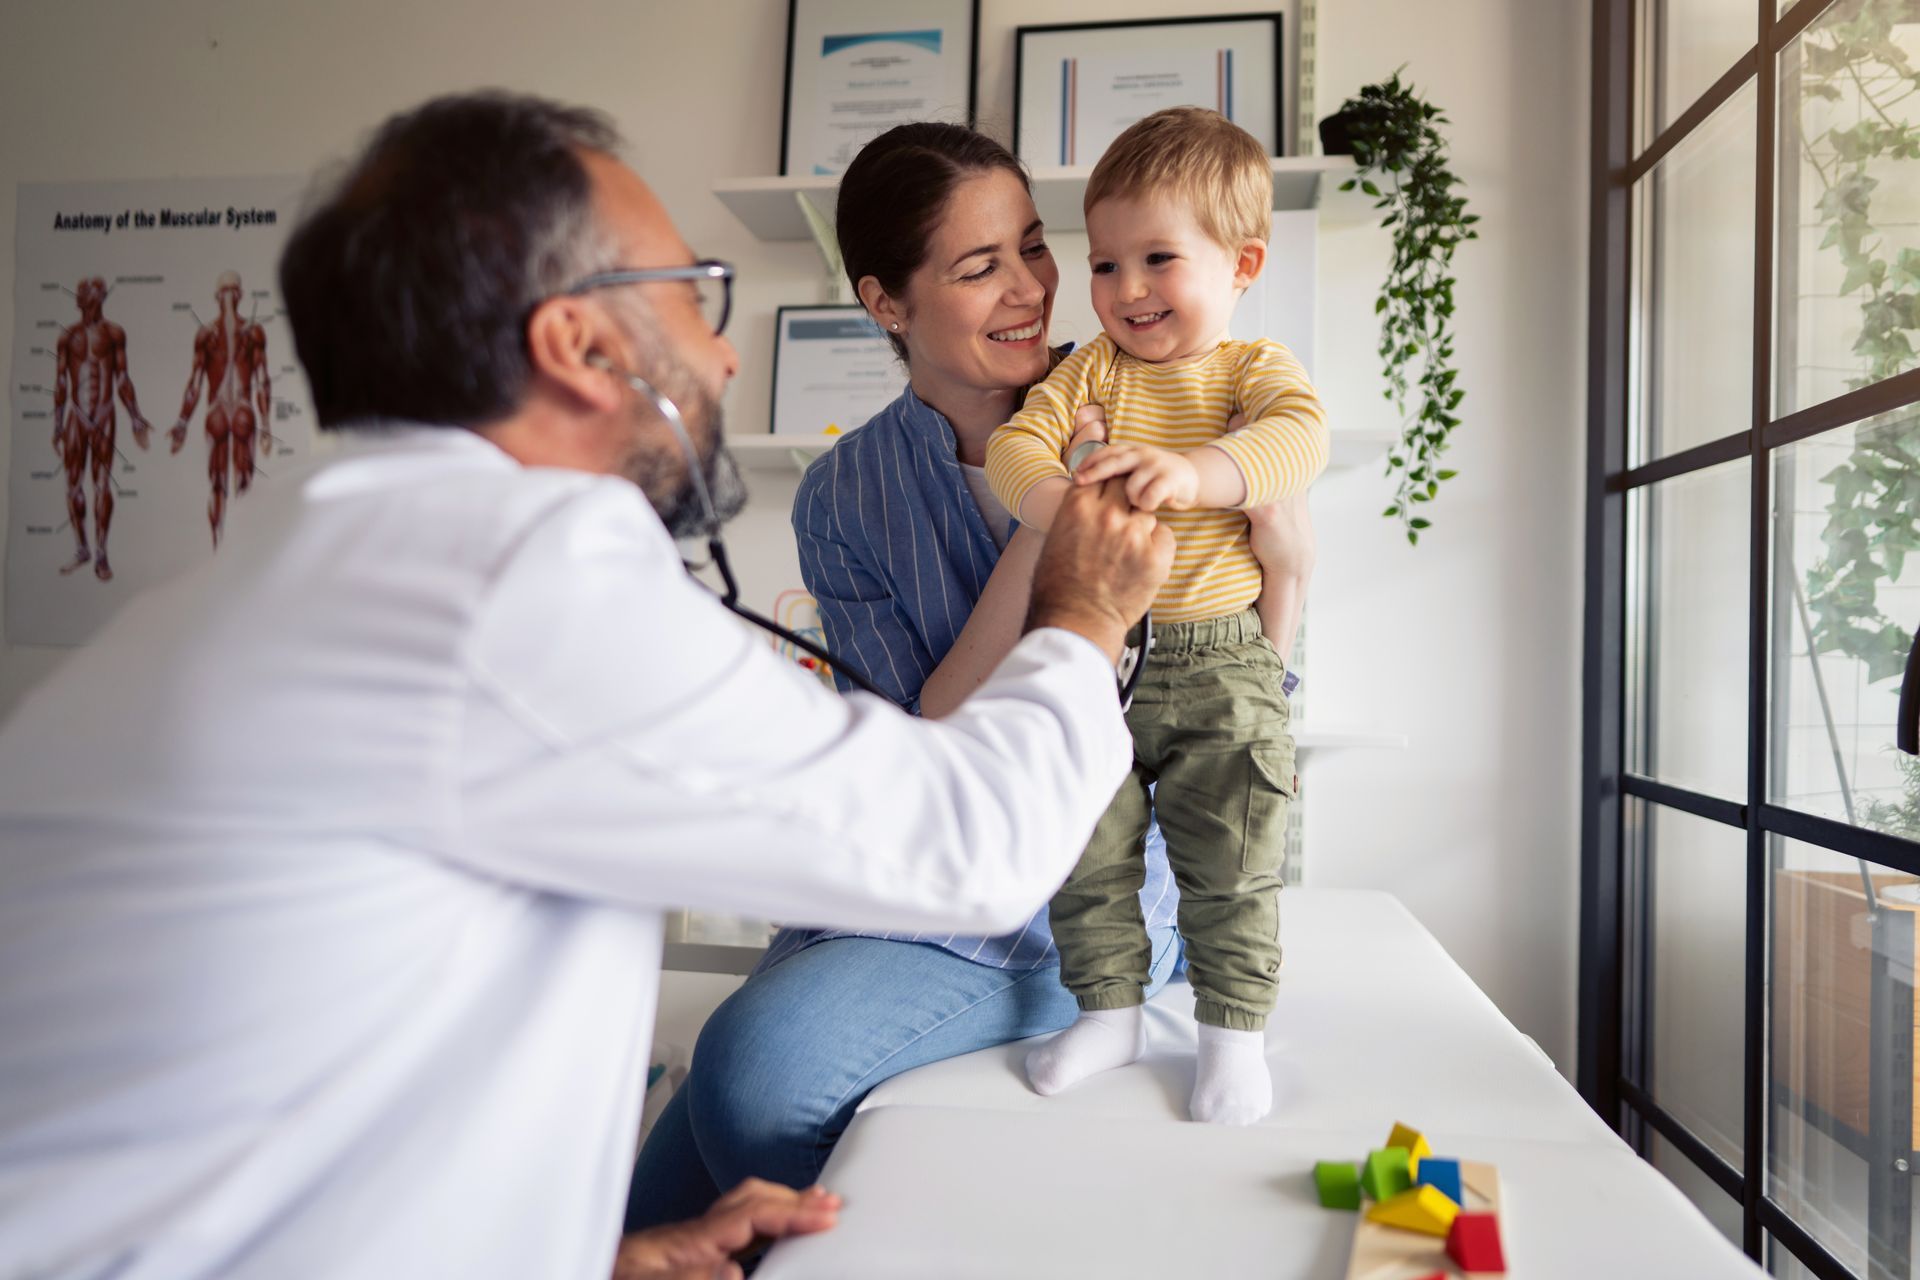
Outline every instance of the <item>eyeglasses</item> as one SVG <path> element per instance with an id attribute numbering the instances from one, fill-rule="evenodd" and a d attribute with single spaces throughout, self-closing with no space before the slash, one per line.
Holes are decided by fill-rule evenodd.
<path id="1" fill-rule="evenodd" d="M 636 269 L 618 269 L 595 273 L 584 278 L 563 291 L 565 295 L 576 296 L 601 288 L 660 282 L 689 282 L 695 287 L 702 315 L 717 337 L 723 332 L 731 313 L 731 294 L 735 270 L 730 263 L 708 259 L 683 266 Z"/>

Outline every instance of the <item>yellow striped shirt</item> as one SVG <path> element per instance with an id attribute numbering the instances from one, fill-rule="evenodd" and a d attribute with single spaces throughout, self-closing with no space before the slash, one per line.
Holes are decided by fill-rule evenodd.
<path id="1" fill-rule="evenodd" d="M 1073 352 L 1028 393 L 1024 407 L 989 439 L 986 464 L 990 487 L 1014 514 L 1030 491 L 1045 478 L 1068 476 L 1062 457 L 1080 407 L 1094 402 L 1105 407 L 1110 442 L 1148 444 L 1182 452 L 1212 444 L 1228 454 L 1240 469 L 1249 490 L 1243 507 L 1261 506 L 1305 490 L 1327 465 L 1329 442 L 1323 407 L 1298 361 L 1284 345 L 1268 340 L 1225 342 L 1205 356 L 1165 366 L 1135 360 L 1104 334 Z M 1152 606 L 1157 621 L 1180 622 L 1223 616 L 1249 608 L 1261 592 L 1261 572 L 1249 545 L 1249 523 L 1240 509 L 1158 513 L 1177 541 L 1174 568 Z M 1245 414 L 1247 426 L 1229 435 L 1224 425 L 1235 412 Z"/>

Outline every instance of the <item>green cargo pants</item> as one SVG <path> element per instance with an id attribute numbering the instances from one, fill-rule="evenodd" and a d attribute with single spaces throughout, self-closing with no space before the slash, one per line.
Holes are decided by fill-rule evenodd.
<path id="1" fill-rule="evenodd" d="M 1062 980 L 1084 1011 L 1140 1005 L 1149 976 L 1151 951 L 1138 898 L 1145 876 L 1145 840 L 1150 817 L 1157 813 L 1180 898 L 1178 916 L 1200 1023 L 1232 1029 L 1260 1030 L 1272 1008 L 1280 961 L 1278 897 L 1288 801 L 1294 794 L 1295 750 L 1289 733 L 1283 662 L 1261 635 L 1256 613 L 1156 626 L 1154 647 L 1127 718 L 1134 738 L 1135 765 L 1102 818 L 1073 872 L 1050 904 L 1050 921 L 1062 962 Z"/>

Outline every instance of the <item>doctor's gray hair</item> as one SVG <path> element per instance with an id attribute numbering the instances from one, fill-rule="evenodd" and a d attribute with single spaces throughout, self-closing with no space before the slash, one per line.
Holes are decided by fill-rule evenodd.
<path id="1" fill-rule="evenodd" d="M 598 112 L 496 91 L 439 98 L 386 121 L 326 198 L 301 221 L 281 258 L 280 285 L 298 356 L 305 367 L 320 427 L 336 427 L 368 419 L 402 419 L 437 425 L 478 426 L 504 418 L 521 403 L 532 375 L 525 330 L 532 308 L 580 277 L 614 265 L 612 243 L 597 225 L 583 152 L 614 153 L 623 143 L 609 119 Z"/>

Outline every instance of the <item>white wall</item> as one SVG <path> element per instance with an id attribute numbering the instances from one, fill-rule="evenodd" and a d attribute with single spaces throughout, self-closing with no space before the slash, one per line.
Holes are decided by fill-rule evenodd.
<path id="1" fill-rule="evenodd" d="M 1408 751 L 1327 756 L 1313 768 L 1308 878 L 1318 885 L 1376 885 L 1396 890 L 1509 1014 L 1566 1065 L 1572 1048 L 1575 923 L 1579 553 L 1587 67 L 1586 6 L 1573 0 L 1321 0 L 1320 115 L 1353 88 L 1400 66 L 1452 114 L 1455 161 L 1482 216 L 1483 241 L 1462 250 L 1458 347 L 1466 412 L 1433 531 L 1416 552 L 1378 515 L 1388 489 L 1371 474 L 1331 478 L 1315 500 L 1323 549 L 1312 614 L 1314 714 L 1407 733 Z M 745 367 L 727 402 L 735 430 L 764 429 L 774 305 L 823 296 L 811 249 L 755 242 L 707 192 L 716 177 L 772 173 L 777 164 L 785 4 L 775 0 L 551 0 L 537 9 L 503 0 L 392 5 L 361 0 L 253 5 L 234 0 L 105 1 L 85 7 L 9 5 L 0 22 L 0 183 L 283 172 L 336 160 L 385 115 L 435 92 L 496 84 L 589 102 L 611 111 L 635 143 L 637 163 L 698 249 L 736 261 L 744 277 L 734 335 Z M 1321 224 L 1319 378 L 1340 429 L 1394 425 L 1378 393 L 1371 292 L 1386 263 L 1386 242 L 1357 203 L 1336 203 Z M 981 109 L 990 126 L 1010 119 L 1014 25 L 1168 13 L 1168 0 L 982 0 Z M 749 594 L 761 602 L 797 580 L 784 524 L 793 482 L 760 476 L 755 507 L 734 533 Z M 0 649 L 0 712 L 54 664 L 52 651 Z M 1078 244 L 1064 243 L 1063 323 L 1084 315 Z M 13 202 L 0 198 L 0 244 L 12 244 Z M 1208 0 L 1207 12 L 1266 8 L 1257 0 Z M 12 298 L 11 254 L 0 257 L 0 298 Z M 0 350 L 10 349 L 11 307 L 0 307 Z"/>
<path id="2" fill-rule="evenodd" d="M 1458 252 L 1458 349 L 1465 420 L 1447 462 L 1461 474 L 1443 487 L 1431 530 L 1415 550 L 1378 513 L 1387 503 L 1383 480 L 1337 476 L 1314 501 L 1322 552 L 1310 609 L 1312 713 L 1386 724 L 1410 734 L 1406 753 L 1334 755 L 1311 778 L 1307 863 L 1312 884 L 1385 886 L 1397 892 L 1508 1014 L 1567 1067 L 1573 1046 L 1577 881 L 1578 755 L 1589 6 L 1569 0 L 1428 4 L 1387 0 L 1329 0 L 1321 5 L 1320 115 L 1350 86 L 1383 78 L 1398 66 L 1451 116 L 1452 151 L 1483 236 Z M 1386 264 L 1383 233 L 1329 216 L 1321 224 L 1320 385 L 1340 427 L 1392 427 L 1375 372 L 1370 287 Z"/>

